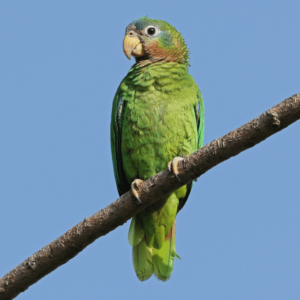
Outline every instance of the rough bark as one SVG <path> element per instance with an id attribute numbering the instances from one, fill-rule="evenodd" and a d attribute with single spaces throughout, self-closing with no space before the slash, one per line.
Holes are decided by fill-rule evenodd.
<path id="1" fill-rule="evenodd" d="M 165 195 L 177 189 L 181 186 L 197 178 L 218 164 L 259 143 L 275 133 L 285 128 L 300 118 L 300 93 L 285 100 L 246 124 L 220 138 L 213 141 L 184 159 L 179 163 L 180 181 L 171 173 L 167 170 L 162 171 L 139 186 L 139 195 L 142 205 L 128 192 L 105 208 L 79 223 L 64 234 L 31 256 L 0 279 L 0 300 L 12 299 L 36 282 L 75 256 L 92 242 L 123 224 L 133 216 Z"/>

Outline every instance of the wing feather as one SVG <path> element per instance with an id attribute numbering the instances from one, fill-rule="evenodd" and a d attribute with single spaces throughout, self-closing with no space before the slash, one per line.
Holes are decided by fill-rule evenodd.
<path id="1" fill-rule="evenodd" d="M 126 178 L 125 172 L 123 166 L 121 149 L 122 139 L 122 126 L 124 115 L 126 108 L 126 102 L 121 94 L 117 91 L 113 101 L 113 106 L 111 120 L 111 147 L 113 163 L 114 173 L 116 183 L 118 191 L 120 196 L 130 190 L 130 186 Z"/>
<path id="2" fill-rule="evenodd" d="M 200 91 L 199 89 L 196 95 L 196 96 L 198 100 L 197 102 L 193 107 L 195 118 L 195 125 L 197 128 L 197 149 L 201 148 L 203 146 L 204 132 L 204 108 L 203 99 Z M 189 196 L 193 186 L 194 180 L 186 185 L 187 189 L 186 194 L 184 198 L 179 199 L 179 204 L 178 208 L 177 213 L 182 209 L 186 202 Z"/>

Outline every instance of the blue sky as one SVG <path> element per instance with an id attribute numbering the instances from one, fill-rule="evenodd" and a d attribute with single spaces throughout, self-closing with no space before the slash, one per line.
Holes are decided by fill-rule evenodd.
<path id="1" fill-rule="evenodd" d="M 109 131 L 112 100 L 117 87 L 133 63 L 126 58 L 122 51 L 122 43 L 126 26 L 134 19 L 146 15 L 168 21 L 183 34 L 191 53 L 191 73 L 200 87 L 205 101 L 206 119 L 205 144 L 240 126 L 291 95 L 300 92 L 299 25 L 300 1 L 200 1 L 87 1 L 28 1 L 1 1 L 0 6 L 0 204 L 1 247 L 0 276 L 5 274 L 29 256 L 62 234 L 74 225 L 114 201 L 118 196 L 114 180 L 110 152 Z M 131 263 L 131 248 L 127 241 L 129 222 L 96 241 L 76 257 L 19 295 L 19 300 L 48 299 L 166 299 L 273 299 L 300 299 L 300 226 L 299 141 L 300 121 L 262 143 L 219 165 L 202 176 L 195 185 L 188 202 L 177 218 L 177 251 L 183 261 L 176 261 L 172 278 L 164 284 L 153 278 L 141 284 L 136 277 Z"/>

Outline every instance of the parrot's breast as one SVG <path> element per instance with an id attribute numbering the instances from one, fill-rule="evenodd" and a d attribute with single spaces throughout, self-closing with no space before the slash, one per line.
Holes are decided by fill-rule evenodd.
<path id="1" fill-rule="evenodd" d="M 153 176 L 157 173 L 167 168 L 167 164 L 176 156 L 184 157 L 193 152 L 197 149 L 197 131 L 193 106 L 197 101 L 197 87 L 191 76 L 187 74 L 187 70 L 182 68 L 183 65 L 173 64 L 173 68 L 148 68 L 133 78 L 123 86 L 124 92 L 125 107 L 122 130 L 122 157 L 124 170 L 128 181 L 131 182 L 137 178 L 145 180 Z"/>

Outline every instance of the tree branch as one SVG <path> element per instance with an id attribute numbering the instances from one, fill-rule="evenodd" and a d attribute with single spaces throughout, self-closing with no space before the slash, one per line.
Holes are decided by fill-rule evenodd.
<path id="1" fill-rule="evenodd" d="M 132 195 L 131 190 L 105 208 L 79 223 L 64 234 L 31 256 L 0 279 L 0 300 L 12 299 L 36 282 L 75 256 L 98 238 L 113 230 L 127 221 L 136 214 L 165 195 L 175 190 L 200 176 L 218 164 L 259 143 L 275 133 L 285 128 L 300 118 L 300 93 L 285 100 L 246 124 L 220 138 L 213 141 L 184 159 L 179 163 L 180 181 L 166 169 L 144 182 L 140 187 L 139 193 L 142 204 L 138 203 Z"/>

